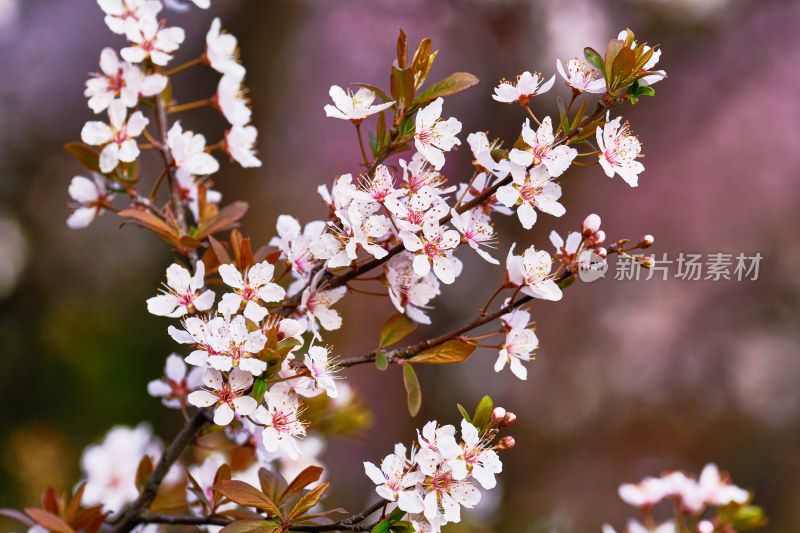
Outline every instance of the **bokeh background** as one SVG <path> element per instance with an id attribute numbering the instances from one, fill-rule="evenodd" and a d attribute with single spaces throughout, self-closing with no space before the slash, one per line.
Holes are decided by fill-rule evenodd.
<path id="1" fill-rule="evenodd" d="M 415 420 L 408 417 L 399 368 L 377 376 L 371 364 L 344 373 L 380 422 L 356 439 L 330 440 L 325 458 L 335 489 L 330 503 L 355 510 L 374 498 L 360 461 L 381 459 L 396 441 L 410 441 L 423 420 L 457 423 L 456 402 L 472 407 L 484 393 L 519 416 L 512 432 L 518 447 L 505 454 L 501 486 L 461 525 L 451 525 L 449 531 L 588 532 L 635 514 L 616 497 L 617 485 L 668 469 L 696 471 L 712 460 L 751 490 L 771 518 L 770 532 L 800 531 L 800 347 L 797 218 L 800 196 L 799 173 L 800 4 L 792 1 L 737 0 L 523 1 L 483 0 L 217 0 L 211 10 L 166 14 L 170 22 L 188 29 L 176 63 L 197 56 L 214 15 L 240 40 L 264 167 L 249 171 L 226 163 L 215 181 L 227 200 L 244 199 L 252 205 L 242 230 L 260 244 L 272 237 L 277 214 L 290 213 L 305 221 L 325 214 L 313 190 L 340 173 L 357 171 L 358 151 L 350 125 L 323 116 L 329 85 L 363 82 L 386 86 L 398 28 L 404 28 L 412 44 L 429 35 L 440 52 L 429 79 L 470 70 L 482 80 L 477 87 L 446 100 L 445 116 L 458 116 L 467 132 L 488 130 L 493 137 L 515 138 L 523 119 L 519 108 L 494 103 L 489 94 L 498 80 L 531 69 L 555 74 L 555 60 L 579 56 L 585 44 L 600 49 L 623 28 L 630 26 L 641 40 L 660 44 L 669 78 L 656 86 L 657 95 L 622 111 L 644 144 L 646 170 L 637 189 L 605 177 L 598 167 L 574 168 L 561 179 L 567 213 L 560 220 L 543 214 L 531 232 L 523 232 L 515 219 L 498 220 L 498 227 L 523 245 L 549 248 L 548 232 L 575 229 L 586 213 L 599 213 L 610 239 L 655 234 L 654 252 L 674 259 L 681 253 L 762 254 L 758 281 L 607 280 L 573 286 L 560 303 L 539 302 L 532 308 L 541 345 L 526 382 L 492 371 L 495 353 L 480 350 L 458 367 L 418 369 L 424 393 L 423 411 Z M 0 507 L 32 505 L 47 483 L 66 490 L 78 480 L 80 450 L 115 424 L 149 420 L 167 441 L 174 435 L 181 416 L 145 394 L 145 383 L 161 374 L 164 357 L 174 348 L 163 319 L 146 314 L 144 300 L 153 294 L 172 255 L 155 237 L 105 216 L 85 231 L 67 230 L 67 184 L 81 169 L 60 147 L 78 138 L 83 123 L 93 117 L 82 94 L 86 73 L 96 70 L 100 49 L 123 43 L 105 28 L 99 8 L 90 0 L 0 0 L 0 481 Z M 501 272 L 465 252 L 466 274 L 436 302 L 434 333 L 466 321 L 493 290 Z M 340 304 L 346 327 L 327 338 L 341 355 L 357 355 L 375 345 L 369 336 L 392 311 L 388 301 L 355 295 Z M 214 93 L 217 75 L 206 68 L 179 74 L 176 98 L 188 102 Z M 223 125 L 211 110 L 182 116 L 185 125 L 216 138 Z M 471 157 L 465 145 L 449 158 L 444 174 L 456 181 L 468 175 Z M 551 93 L 536 102 L 540 114 L 555 112 Z M 559 81 L 554 92 L 569 96 Z"/>

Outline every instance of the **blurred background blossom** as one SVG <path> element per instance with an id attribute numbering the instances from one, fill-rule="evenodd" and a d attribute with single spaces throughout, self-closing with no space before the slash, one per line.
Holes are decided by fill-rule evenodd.
<path id="1" fill-rule="evenodd" d="M 246 170 L 225 163 L 216 184 L 226 200 L 245 199 L 252 205 L 242 230 L 262 244 L 274 235 L 277 215 L 288 212 L 307 222 L 326 211 L 311 191 L 342 173 L 357 171 L 358 147 L 348 125 L 324 117 L 328 87 L 356 82 L 386 85 L 397 29 L 403 27 L 413 44 L 429 35 L 440 52 L 431 79 L 456 71 L 471 71 L 482 80 L 478 86 L 448 100 L 446 115 L 460 118 L 465 132 L 489 130 L 491 137 L 515 138 L 523 118 L 519 109 L 490 100 L 496 81 L 529 70 L 555 74 L 555 62 L 580 56 L 586 44 L 599 49 L 627 26 L 642 40 L 660 44 L 669 78 L 656 86 L 657 95 L 623 111 L 643 143 L 646 167 L 637 190 L 605 177 L 599 168 L 574 168 L 561 179 L 567 214 L 560 219 L 544 216 L 526 233 L 512 217 L 499 222 L 501 232 L 547 250 L 549 230 L 570 231 L 591 211 L 600 215 L 610 239 L 655 234 L 654 254 L 725 253 L 763 256 L 758 281 L 606 280 L 574 286 L 560 303 L 536 302 L 532 311 L 541 345 L 525 383 L 491 371 L 496 354 L 479 350 L 466 363 L 450 368 L 419 368 L 425 402 L 419 420 L 458 421 L 455 401 L 470 407 L 485 393 L 519 416 L 513 432 L 518 447 L 506 454 L 500 489 L 465 521 L 447 531 L 597 532 L 603 522 L 622 523 L 630 512 L 616 496 L 617 485 L 670 469 L 696 471 L 711 460 L 756 494 L 775 531 L 800 530 L 800 305 L 798 207 L 800 88 L 800 4 L 791 1 L 723 0 L 534 1 L 500 0 L 218 0 L 209 11 L 165 14 L 188 31 L 177 62 L 197 56 L 214 15 L 239 39 L 248 76 L 263 168 Z M 0 359 L 0 507 L 32 505 L 46 484 L 69 490 L 77 480 L 79 451 L 115 424 L 150 420 L 165 441 L 174 434 L 181 417 L 146 395 L 146 384 L 161 374 L 164 357 L 173 349 L 164 321 L 144 311 L 170 260 L 170 251 L 150 235 L 103 218 L 84 231 L 67 230 L 67 184 L 81 169 L 62 149 L 92 116 L 82 95 L 86 73 L 95 71 L 101 48 L 123 42 L 107 30 L 95 2 L 0 0 Z M 345 373 L 382 423 L 356 441 L 331 439 L 324 459 L 335 487 L 330 505 L 356 510 L 372 499 L 370 481 L 363 475 L 361 461 L 381 459 L 396 441 L 411 441 L 417 422 L 407 416 L 400 372 L 393 367 L 377 381 L 374 367 L 354 367 Z M 442 329 L 462 322 L 480 305 L 472 296 L 492 293 L 499 270 L 464 252 L 465 274 L 459 288 L 445 288 L 432 318 Z M 326 338 L 341 355 L 355 355 L 373 348 L 376 340 L 362 337 L 392 313 L 391 303 L 353 294 L 349 305 L 342 305 L 345 327 Z M 181 73 L 175 96 L 180 102 L 205 98 L 216 90 L 214 72 L 200 68 Z M 208 133 L 220 130 L 219 117 L 210 110 L 181 117 L 187 128 Z M 456 181 L 468 175 L 471 156 L 462 146 L 444 173 Z M 538 104 L 539 115 L 557 113 L 545 97 Z M 363 316 L 357 306 L 366 302 L 384 311 Z"/>

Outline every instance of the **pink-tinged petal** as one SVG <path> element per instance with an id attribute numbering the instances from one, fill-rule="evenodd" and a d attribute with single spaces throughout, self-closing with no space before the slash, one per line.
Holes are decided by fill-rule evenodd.
<path id="1" fill-rule="evenodd" d="M 176 329 L 173 325 L 168 327 L 168 332 L 172 339 L 181 344 L 194 344 L 195 340 L 193 336 L 187 332 L 183 330 Z"/>
<path id="2" fill-rule="evenodd" d="M 537 219 L 537 214 L 536 212 L 529 202 L 524 202 L 518 207 L 517 211 L 518 217 L 524 229 L 531 229 L 535 223 Z"/>
<path id="3" fill-rule="evenodd" d="M 223 426 L 227 426 L 233 419 L 234 415 L 234 411 L 228 404 L 222 403 L 217 407 L 215 411 L 213 420 L 216 425 Z"/>
<path id="4" fill-rule="evenodd" d="M 267 283 L 258 291 L 259 297 L 262 300 L 266 302 L 279 302 L 284 298 L 286 294 L 285 289 L 278 285 L 274 283 Z"/>
<path id="5" fill-rule="evenodd" d="M 96 146 L 105 144 L 111 141 L 113 137 L 113 133 L 110 127 L 103 122 L 97 121 L 89 121 L 83 126 L 81 133 L 81 140 L 87 144 Z"/>
<path id="6" fill-rule="evenodd" d="M 527 370 L 519 358 L 510 358 L 510 369 L 513 374 L 521 380 L 527 380 Z"/>
<path id="7" fill-rule="evenodd" d="M 119 145 L 118 156 L 119 160 L 125 162 L 129 163 L 134 161 L 140 153 L 140 151 L 135 140 L 133 139 L 127 139 Z"/>
<path id="8" fill-rule="evenodd" d="M 242 396 L 233 400 L 232 402 L 235 412 L 241 416 L 247 416 L 251 414 L 255 411 L 258 406 L 258 402 L 254 398 L 250 396 Z"/>
<path id="9" fill-rule="evenodd" d="M 435 257 L 433 260 L 433 268 L 436 275 L 444 284 L 452 284 L 455 280 L 456 274 L 454 265 L 452 260 L 445 257 Z"/>
<path id="10" fill-rule="evenodd" d="M 550 90 L 554 84 L 555 80 L 555 75 L 553 75 L 550 79 L 542 84 L 537 91 L 537 94 L 542 94 Z"/>
<path id="11" fill-rule="evenodd" d="M 155 397 L 162 397 L 167 396 L 172 393 L 172 388 L 167 384 L 160 380 L 154 380 L 149 382 L 147 386 L 148 394 Z"/>
<path id="12" fill-rule="evenodd" d="M 251 374 L 236 368 L 230 373 L 229 378 L 229 382 L 232 390 L 244 390 L 251 386 L 253 382 L 253 378 Z"/>
<path id="13" fill-rule="evenodd" d="M 89 226 L 96 217 L 97 211 L 93 208 L 84 207 L 86 208 L 78 208 L 67 218 L 67 226 L 72 229 L 81 229 Z"/>
<path id="14" fill-rule="evenodd" d="M 471 508 L 478 504 L 481 498 L 481 492 L 471 484 L 466 482 L 459 482 L 450 488 L 450 494 L 454 500 L 466 508 Z"/>
<path id="15" fill-rule="evenodd" d="M 212 369 L 207 369 L 203 376 L 203 383 L 206 387 L 217 390 L 221 389 L 223 385 L 223 378 L 220 372 L 216 370 Z"/>
<path id="16" fill-rule="evenodd" d="M 216 403 L 217 403 L 217 397 L 212 394 L 208 392 L 203 390 L 198 390 L 200 391 L 195 391 L 189 394 L 187 399 L 190 404 L 199 407 L 207 407 Z"/>
<path id="17" fill-rule="evenodd" d="M 382 471 L 376 466 L 370 462 L 363 462 L 366 475 L 377 485 L 386 484 L 386 479 Z"/>
<path id="18" fill-rule="evenodd" d="M 564 206 L 555 200 L 539 199 L 536 202 L 536 207 L 545 213 L 555 216 L 559 217 L 565 214 L 566 210 Z"/>
<path id="19" fill-rule="evenodd" d="M 171 354 L 166 360 L 165 369 L 165 376 L 171 380 L 176 382 L 180 382 L 186 377 L 186 365 L 181 357 L 175 354 Z"/>

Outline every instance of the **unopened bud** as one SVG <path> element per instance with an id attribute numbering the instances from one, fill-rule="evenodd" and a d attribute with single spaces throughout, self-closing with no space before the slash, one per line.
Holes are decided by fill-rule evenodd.
<path id="1" fill-rule="evenodd" d="M 654 260 L 653 258 L 649 256 L 644 256 L 646 257 L 639 258 L 637 259 L 641 266 L 648 269 L 652 268 L 654 264 Z"/>
<path id="2" fill-rule="evenodd" d="M 653 236 L 648 234 L 643 237 L 642 238 L 639 243 L 639 248 L 643 249 L 648 248 L 654 243 L 654 238 Z"/>
<path id="3" fill-rule="evenodd" d="M 507 413 L 505 409 L 501 407 L 495 407 L 492 412 L 491 419 L 492 423 L 497 424 L 505 419 Z"/>
<path id="4" fill-rule="evenodd" d="M 586 217 L 582 223 L 581 228 L 582 235 L 585 237 L 589 237 L 593 235 L 599 231 L 601 223 L 601 220 L 599 216 L 595 214 L 591 214 Z"/>
<path id="5" fill-rule="evenodd" d="M 603 230 L 599 230 L 593 235 L 587 239 L 587 247 L 592 248 L 600 245 L 604 243 L 606 236 L 605 232 Z"/>
<path id="6" fill-rule="evenodd" d="M 603 259 L 607 259 L 608 252 L 606 248 L 602 247 L 597 247 L 594 251 L 597 255 Z"/>
<path id="7" fill-rule="evenodd" d="M 509 450 L 515 446 L 515 439 L 510 436 L 506 436 L 501 439 L 495 447 L 496 449 L 501 450 Z"/>
<path id="8" fill-rule="evenodd" d="M 509 426 L 515 422 L 517 417 L 514 413 L 510 412 L 508 412 L 504 420 L 503 425 L 504 426 Z"/>

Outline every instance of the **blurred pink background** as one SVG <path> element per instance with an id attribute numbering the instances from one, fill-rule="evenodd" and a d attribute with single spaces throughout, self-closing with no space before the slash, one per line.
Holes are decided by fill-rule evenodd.
<path id="1" fill-rule="evenodd" d="M 703 0 L 547 1 L 479 0 L 297 0 L 291 1 L 217 0 L 209 11 L 164 14 L 188 33 L 176 63 L 197 56 L 214 15 L 240 40 L 264 167 L 247 171 L 226 162 L 215 180 L 226 201 L 245 198 L 251 207 L 242 230 L 260 244 L 270 240 L 278 214 L 290 213 L 304 221 L 325 216 L 314 189 L 339 174 L 358 171 L 359 151 L 350 124 L 324 117 L 328 87 L 357 81 L 386 86 L 398 28 L 404 29 L 413 45 L 428 36 L 440 52 L 428 80 L 435 81 L 454 71 L 471 71 L 482 80 L 478 86 L 447 99 L 444 112 L 463 121 L 462 149 L 450 155 L 443 174 L 455 182 L 471 175 L 466 133 L 489 130 L 491 137 L 515 138 L 523 118 L 520 108 L 496 103 L 489 97 L 496 82 L 530 69 L 553 75 L 556 60 L 578 57 L 587 44 L 599 49 L 628 26 L 640 40 L 660 44 L 669 78 L 655 86 L 657 94 L 621 111 L 643 143 L 646 169 L 634 190 L 618 178 L 609 181 L 598 167 L 573 168 L 561 178 L 567 215 L 559 219 L 545 215 L 526 233 L 515 218 L 498 218 L 498 229 L 506 236 L 496 256 L 503 257 L 511 241 L 551 249 L 547 236 L 553 228 L 564 234 L 591 212 L 601 215 L 609 239 L 655 235 L 654 254 L 725 253 L 763 256 L 758 281 L 613 281 L 614 263 L 606 280 L 572 286 L 561 303 L 537 302 L 531 307 L 541 345 L 526 382 L 491 371 L 497 352 L 478 351 L 463 365 L 418 368 L 425 404 L 416 420 L 408 416 L 399 368 L 380 374 L 369 364 L 344 373 L 366 400 L 378 422 L 357 441 L 331 440 L 325 459 L 335 491 L 329 502 L 355 511 L 375 498 L 360 462 L 382 458 L 396 441 L 410 442 L 425 419 L 457 424 L 456 402 L 472 408 L 484 393 L 517 414 L 516 448 L 505 454 L 501 486 L 463 523 L 447 531 L 597 532 L 605 521 L 619 526 L 634 513 L 616 497 L 617 485 L 670 469 L 696 471 L 712 460 L 755 495 L 771 519 L 770 532 L 800 530 L 800 352 L 797 211 L 800 199 L 799 172 L 800 4 L 789 1 Z M 171 257 L 165 244 L 106 215 L 85 231 L 67 230 L 67 184 L 82 169 L 59 147 L 78 138 L 82 124 L 93 117 L 82 95 L 86 73 L 96 70 L 100 50 L 123 42 L 107 30 L 95 2 L 0 0 L 0 339 L 0 479 L 0 507 L 31 505 L 48 482 L 67 490 L 77 481 L 80 450 L 116 423 L 134 424 L 147 419 L 167 441 L 181 419 L 145 394 L 146 382 L 160 375 L 164 358 L 174 347 L 163 320 L 146 314 L 144 300 L 153 294 Z M 447 330 L 469 319 L 494 289 L 502 271 L 463 251 L 466 273 L 435 302 L 434 328 L 420 328 L 419 336 Z M 364 337 L 392 313 L 390 302 L 354 294 L 340 304 L 346 327 L 326 338 L 345 358 L 374 348 L 376 338 Z M 184 102 L 206 97 L 215 90 L 217 75 L 202 67 L 176 76 L 176 98 Z M 211 110 L 185 114 L 181 122 L 214 138 L 222 131 L 220 119 Z M 540 115 L 556 113 L 553 94 L 570 95 L 559 79 L 554 90 L 534 103 Z"/>

